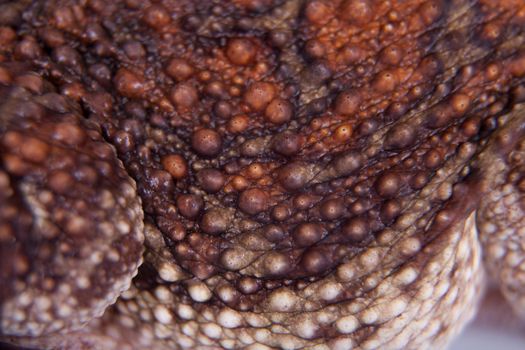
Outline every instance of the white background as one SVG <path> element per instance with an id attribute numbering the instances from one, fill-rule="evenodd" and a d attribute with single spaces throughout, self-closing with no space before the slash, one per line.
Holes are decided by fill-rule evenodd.
<path id="1" fill-rule="evenodd" d="M 525 350 L 525 320 L 521 320 L 513 314 L 511 307 L 503 299 L 496 291 L 490 291 L 481 305 L 478 315 L 458 339 L 453 342 L 449 350 Z"/>

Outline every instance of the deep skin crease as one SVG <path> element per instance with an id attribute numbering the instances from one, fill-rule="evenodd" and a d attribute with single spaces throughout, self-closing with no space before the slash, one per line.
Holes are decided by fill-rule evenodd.
<path id="1" fill-rule="evenodd" d="M 24 0 L 0 2 L 0 312 L 0 342 L 36 349 L 443 349 L 474 315 L 487 277 L 495 280 L 516 314 L 525 315 L 525 276 L 523 272 L 525 228 L 525 7 L 523 0 L 378 1 L 368 0 L 243 0 L 221 1 L 165 0 Z"/>

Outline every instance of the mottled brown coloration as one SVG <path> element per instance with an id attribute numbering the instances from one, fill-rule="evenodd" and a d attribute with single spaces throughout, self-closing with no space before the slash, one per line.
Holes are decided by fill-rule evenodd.
<path id="1" fill-rule="evenodd" d="M 2 193 L 0 213 L 3 237 L 1 241 L 2 309 L 1 329 L 4 334 L 35 337 L 66 330 L 77 329 L 94 317 L 98 317 L 128 288 L 142 260 L 143 226 L 143 214 L 134 184 L 127 174 L 112 148 L 103 140 L 98 125 L 80 117 L 78 105 L 45 88 L 38 95 L 15 84 L 10 87 L 2 87 L 0 140 L 2 155 L 0 170 Z M 20 72 L 14 64 L 11 71 L 16 75 Z"/>
<path id="2" fill-rule="evenodd" d="M 326 0 L 136 1 L 21 0 L 0 4 L 0 283 L 0 341 L 42 349 L 352 349 L 415 349 L 444 347 L 473 316 L 484 279 L 483 262 L 517 312 L 524 315 L 525 279 L 520 271 L 525 254 L 521 248 L 525 160 L 525 6 L 521 0 L 435 0 L 419 1 Z"/>

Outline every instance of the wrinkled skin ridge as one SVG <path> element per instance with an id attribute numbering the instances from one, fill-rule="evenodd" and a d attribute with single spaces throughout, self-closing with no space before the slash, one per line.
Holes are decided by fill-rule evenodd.
<path id="1" fill-rule="evenodd" d="M 494 279 L 517 315 L 525 316 L 525 276 L 522 271 L 525 206 L 525 5 L 522 0 L 419 0 L 386 2 L 369 0 L 146 0 L 25 0 L 0 2 L 0 286 L 0 342 L 35 349 L 444 349 L 474 315 L 487 278 Z"/>

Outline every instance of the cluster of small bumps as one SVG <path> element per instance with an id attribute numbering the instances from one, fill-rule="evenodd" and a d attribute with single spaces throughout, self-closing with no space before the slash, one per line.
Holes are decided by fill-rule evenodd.
<path id="1" fill-rule="evenodd" d="M 72 346 L 72 339 L 54 332 L 77 328 L 102 312 L 128 286 L 141 260 L 143 233 L 145 238 L 144 262 L 130 288 L 103 316 L 75 334 L 87 349 L 120 338 L 120 348 L 277 349 L 415 349 L 444 345 L 473 314 L 482 279 L 481 256 L 475 223 L 483 170 L 475 166 L 478 153 L 489 147 L 486 140 L 507 122 L 500 117 L 525 101 L 525 7 L 520 0 L 500 1 L 243 0 L 221 1 L 164 0 L 154 1 L 38 0 L 0 4 L 0 277 L 9 283 L 9 289 L 0 292 L 1 332 L 13 342 L 51 348 Z"/>
<path id="2" fill-rule="evenodd" d="M 95 317 L 101 316 L 123 291 L 129 288 L 131 279 L 137 272 L 143 249 L 143 214 L 134 184 L 129 178 L 114 151 L 103 139 L 96 124 L 85 121 L 80 115 L 79 106 L 55 92 L 42 77 L 13 63 L 9 68 L 0 68 L 0 74 L 9 88 L 2 87 L 0 146 L 2 150 L 2 161 L 0 165 L 0 184 L 2 205 L 0 209 L 0 249 L 2 256 L 1 274 L 3 279 L 1 329 L 7 334 L 33 336 L 77 328 Z"/>

